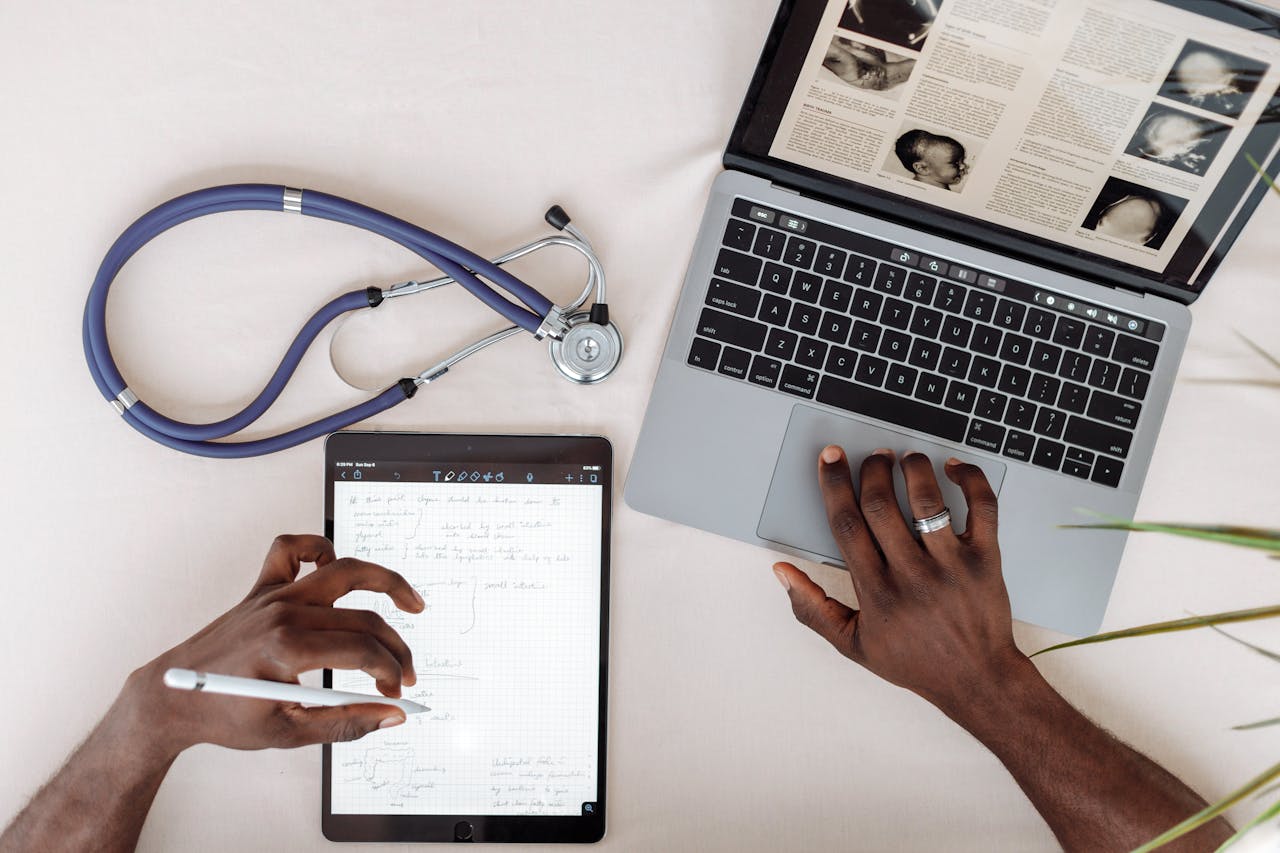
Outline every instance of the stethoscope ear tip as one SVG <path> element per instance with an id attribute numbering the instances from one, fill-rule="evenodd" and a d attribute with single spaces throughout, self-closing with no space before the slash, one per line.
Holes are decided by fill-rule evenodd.
<path id="1" fill-rule="evenodd" d="M 623 339 L 616 325 L 607 321 L 603 324 L 595 322 L 586 311 L 567 317 L 570 327 L 561 340 L 550 340 L 549 351 L 552 362 L 565 377 L 578 384 L 596 384 L 611 375 L 620 362 L 623 350 Z"/>

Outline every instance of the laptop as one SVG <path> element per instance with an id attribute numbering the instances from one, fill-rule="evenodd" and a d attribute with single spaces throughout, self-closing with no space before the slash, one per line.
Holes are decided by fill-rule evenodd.
<path id="1" fill-rule="evenodd" d="M 1004 572 L 1016 618 L 1075 636 L 1094 632 L 1101 623 L 1126 541 L 1123 532 L 1061 529 L 1091 519 L 1080 511 L 1132 518 L 1191 326 L 1190 310 L 1267 188 L 1247 158 L 1271 165 L 1279 141 L 1280 19 L 1260 7 L 1222 0 L 994 4 L 960 0 L 784 0 L 773 24 L 710 194 L 656 377 L 625 490 L 626 503 L 640 511 L 812 561 L 843 565 L 825 518 L 816 479 L 816 455 L 828 442 L 842 445 L 854 461 L 878 447 L 926 452 L 933 460 L 957 529 L 965 525 L 964 499 L 940 471 L 950 455 L 980 466 L 999 495 Z"/>

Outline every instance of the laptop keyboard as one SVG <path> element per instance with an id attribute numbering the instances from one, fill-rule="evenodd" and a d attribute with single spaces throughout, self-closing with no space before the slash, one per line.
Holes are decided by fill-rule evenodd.
<path id="1" fill-rule="evenodd" d="M 1111 487 L 1118 487 L 1164 332 L 1159 324 L 909 249 L 738 198 L 734 203 L 686 362 L 692 366 Z"/>

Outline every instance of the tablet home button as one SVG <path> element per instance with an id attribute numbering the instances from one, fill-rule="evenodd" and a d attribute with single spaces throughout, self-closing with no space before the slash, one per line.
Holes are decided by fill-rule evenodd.
<path id="1" fill-rule="evenodd" d="M 454 831 L 454 841 L 471 841 L 473 834 L 473 828 L 471 823 L 467 821 L 460 821 L 455 824 Z"/>

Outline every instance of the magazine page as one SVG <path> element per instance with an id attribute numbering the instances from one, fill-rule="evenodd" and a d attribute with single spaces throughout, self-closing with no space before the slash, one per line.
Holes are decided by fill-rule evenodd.
<path id="1" fill-rule="evenodd" d="M 1165 268 L 1280 83 L 1280 53 L 1274 40 L 1150 0 L 1104 2 L 1077 0 L 830 0 L 768 154 L 773 157 L 1156 272 Z"/>

